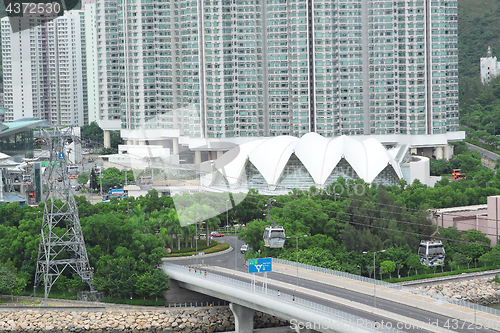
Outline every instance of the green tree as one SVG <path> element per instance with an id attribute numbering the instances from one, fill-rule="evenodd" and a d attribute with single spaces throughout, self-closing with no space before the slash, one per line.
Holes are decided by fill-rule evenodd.
<path id="1" fill-rule="evenodd" d="M 406 260 L 406 264 L 408 267 L 408 276 L 411 269 L 414 268 L 415 270 L 415 275 L 418 275 L 418 271 L 417 270 L 420 265 L 421 265 L 419 257 L 416 253 L 412 253 L 412 254 L 408 256 Z"/>
<path id="2" fill-rule="evenodd" d="M 87 172 L 83 172 L 79 174 L 77 178 L 78 183 L 83 184 L 87 184 L 88 180 L 89 182 L 90 174 Z"/>
<path id="3" fill-rule="evenodd" d="M 162 270 L 158 269 L 154 269 L 151 271 L 145 272 L 137 278 L 136 286 L 136 290 L 137 294 L 141 295 L 145 298 L 146 296 L 155 297 L 158 301 L 158 296 L 162 296 L 164 292 L 170 289 L 168 285 L 169 278 Z"/>
<path id="4" fill-rule="evenodd" d="M 99 183 L 96 170 L 93 167 L 90 174 L 90 188 L 94 190 L 97 190 L 99 187 Z"/>
<path id="5" fill-rule="evenodd" d="M 382 273 L 388 273 L 389 275 L 389 279 L 391 279 L 391 273 L 395 271 L 396 267 L 396 266 L 395 262 L 388 260 L 381 262 L 380 266 L 382 269 Z"/>
<path id="6" fill-rule="evenodd" d="M 261 250 L 262 252 L 264 249 L 264 245 L 263 236 L 265 228 L 268 222 L 260 219 L 257 219 L 247 224 L 247 228 L 240 231 L 238 235 L 238 239 L 243 240 L 247 244 L 255 251 Z"/>
<path id="7" fill-rule="evenodd" d="M 137 281 L 137 263 L 133 258 L 120 256 L 118 254 L 118 258 L 114 258 L 107 256 L 101 258 L 98 263 L 94 276 L 94 286 L 100 291 L 106 291 L 112 296 L 123 296 L 132 295 L 135 290 L 135 285 Z"/>
<path id="8" fill-rule="evenodd" d="M 7 293 L 11 293 L 16 286 L 16 274 L 4 265 L 0 265 L 0 293 L 7 294 Z"/>
<path id="9" fill-rule="evenodd" d="M 459 271 L 460 269 L 460 265 L 466 264 L 469 262 L 469 258 L 465 255 L 461 253 L 455 253 L 453 257 L 454 262 L 457 264 Z"/>
<path id="10" fill-rule="evenodd" d="M 113 167 L 112 168 L 108 168 L 103 171 L 102 178 L 102 183 L 103 191 L 108 192 L 108 190 L 115 188 L 120 188 L 123 186 L 124 182 L 124 173 L 117 168 Z"/>
<path id="11" fill-rule="evenodd" d="M 95 121 L 91 123 L 92 124 L 82 126 L 81 129 L 81 135 L 82 139 L 85 139 L 89 141 L 91 145 L 97 145 L 101 146 L 103 144 L 104 138 L 104 133 L 103 131 Z"/>
<path id="12" fill-rule="evenodd" d="M 484 264 L 485 268 L 487 265 L 488 264 L 493 262 L 493 258 L 491 252 L 487 252 L 480 256 L 478 259 L 479 262 Z"/>
<path id="13" fill-rule="evenodd" d="M 299 249 L 298 256 L 299 262 L 305 264 L 327 268 L 329 269 L 341 271 L 342 270 L 341 266 L 330 251 L 318 248 L 310 248 L 306 249 Z M 291 261 L 296 261 L 296 251 L 293 247 L 280 254 L 279 258 Z"/>

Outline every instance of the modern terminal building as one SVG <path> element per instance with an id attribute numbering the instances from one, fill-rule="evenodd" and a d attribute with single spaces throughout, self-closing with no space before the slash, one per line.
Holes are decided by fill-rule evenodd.
<path id="1" fill-rule="evenodd" d="M 36 167 L 33 163 L 26 162 L 34 157 L 34 139 L 33 130 L 44 122 L 41 120 L 26 120 L 0 124 L 0 203 L 14 202 L 18 202 L 22 205 L 35 201 L 38 193 L 38 202 L 41 198 L 41 182 L 37 192 L 34 177 L 26 178 L 28 168 L 33 169 L 34 175 Z M 40 168 L 38 162 L 38 175 L 40 175 Z"/>
<path id="2" fill-rule="evenodd" d="M 312 185 L 319 189 L 325 189 L 340 178 L 356 181 L 360 179 L 369 184 L 373 183 L 383 185 L 397 185 L 401 178 L 410 183 L 417 177 L 425 184 L 431 185 L 432 181 L 429 175 L 429 158 L 408 155 L 408 145 L 399 146 L 388 150 L 375 138 L 360 140 L 347 136 L 328 139 L 314 133 L 309 133 L 299 138 L 284 136 L 256 140 L 236 147 L 230 150 L 214 163 L 214 173 L 206 173 L 202 178 L 202 183 L 207 190 L 241 192 L 256 189 L 263 193 L 274 194 L 287 193 L 296 188 L 307 191 Z"/>

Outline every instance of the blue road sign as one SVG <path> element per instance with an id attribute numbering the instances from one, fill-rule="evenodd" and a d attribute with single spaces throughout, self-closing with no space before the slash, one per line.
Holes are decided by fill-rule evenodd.
<path id="1" fill-rule="evenodd" d="M 65 157 L 64 158 L 64 153 L 59 153 L 58 156 L 59 159 L 64 159 Z"/>
<path id="2" fill-rule="evenodd" d="M 272 271 L 272 258 L 261 258 L 257 259 L 249 259 L 248 264 L 249 273 L 253 273 L 270 272 Z"/>

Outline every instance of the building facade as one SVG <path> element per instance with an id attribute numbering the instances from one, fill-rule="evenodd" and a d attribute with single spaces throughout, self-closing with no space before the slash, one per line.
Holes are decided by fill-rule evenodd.
<path id="1" fill-rule="evenodd" d="M 487 56 L 483 58 L 480 58 L 480 68 L 481 80 L 483 84 L 487 84 L 491 80 L 497 77 L 500 73 L 500 62 L 497 61 L 497 57 L 492 57 L 491 48 L 492 47 L 488 46 Z"/>
<path id="2" fill-rule="evenodd" d="M 97 39 L 96 32 L 95 9 L 96 4 L 95 4 L 94 0 L 87 0 L 82 2 L 82 9 L 77 11 L 80 16 L 81 32 L 81 36 L 82 72 L 82 86 L 83 90 L 84 116 L 84 124 L 88 124 L 98 121 L 98 103 L 97 80 Z"/>
<path id="3" fill-rule="evenodd" d="M 434 134 L 458 131 L 458 92 L 457 1 L 404 1 L 276 0 L 265 2 L 258 0 L 224 0 L 138 1 L 98 0 L 96 9 L 98 49 L 99 123 L 103 129 L 134 129 L 173 128 L 174 124 L 158 124 L 158 117 L 173 115 L 174 111 L 193 104 L 200 112 L 201 137 L 210 138 L 257 137 L 285 135 L 301 136 L 309 132 L 316 132 L 326 137 L 344 135 L 369 134 Z"/>
<path id="4" fill-rule="evenodd" d="M 69 12 L 59 18 L 41 23 L 42 18 L 33 18 L 14 21 L 12 24 L 19 24 L 19 27 L 13 28 L 8 18 L 3 18 L 1 22 L 5 104 L 8 109 L 5 116 L 5 121 L 12 121 L 24 118 L 36 118 L 46 120 L 55 125 L 67 125 L 82 126 L 84 121 L 83 110 L 82 70 L 80 23 L 80 18 L 78 14 Z"/>

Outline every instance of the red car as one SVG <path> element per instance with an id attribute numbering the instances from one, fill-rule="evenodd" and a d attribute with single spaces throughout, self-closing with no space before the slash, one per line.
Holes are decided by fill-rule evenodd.
<path id="1" fill-rule="evenodd" d="M 209 234 L 213 237 L 223 237 L 224 235 L 223 233 L 219 233 L 219 232 L 214 231 Z"/>

